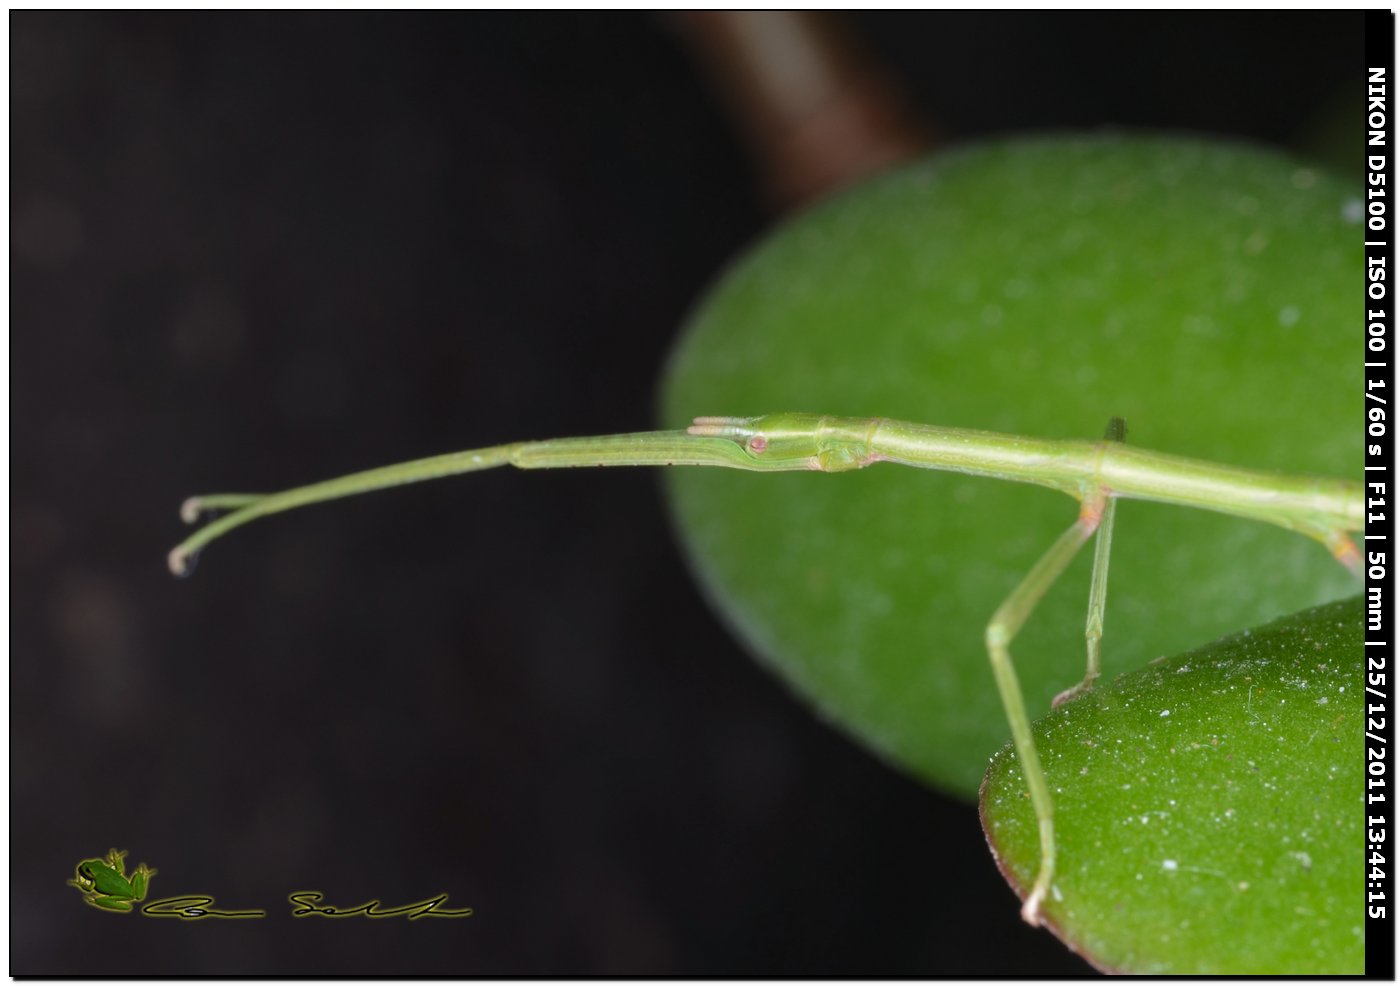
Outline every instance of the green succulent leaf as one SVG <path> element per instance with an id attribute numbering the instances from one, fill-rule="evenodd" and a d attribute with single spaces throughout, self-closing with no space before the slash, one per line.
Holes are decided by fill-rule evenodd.
<path id="1" fill-rule="evenodd" d="M 1054 799 L 1059 862 L 1053 892 L 1044 909 L 1047 922 L 1064 942 L 1104 970 L 1156 974 L 1359 974 L 1364 972 L 1363 693 L 1362 600 L 1358 597 L 1304 611 L 1130 673 L 1050 713 L 1033 725 L 1037 744 Z M 1008 882 L 1024 897 L 1039 864 L 1039 835 L 1016 756 L 1008 745 L 993 759 L 982 788 L 981 814 L 988 841 Z"/>
<path id="2" fill-rule="evenodd" d="M 831 199 L 774 232 L 730 269 L 700 305 L 677 348 L 662 394 L 665 426 L 680 427 L 695 415 L 749 415 L 781 410 L 879 416 L 1056 438 L 1097 438 L 1113 414 L 1127 418 L 1129 442 L 1165 452 L 1296 474 L 1352 476 L 1360 461 L 1357 273 L 1362 242 L 1360 202 L 1352 187 L 1298 160 L 1248 146 L 1175 137 L 1071 136 L 1013 140 L 943 154 Z M 756 475 L 716 470 L 674 470 L 666 476 L 678 528 L 702 585 L 729 623 L 759 656 L 823 714 L 879 753 L 932 783 L 972 799 L 988 759 L 1009 735 L 982 644 L 985 622 L 1029 567 L 1076 515 L 1075 502 L 1048 490 L 879 464 L 857 473 Z M 1354 592 L 1355 581 L 1314 542 L 1267 525 L 1173 507 L 1125 501 L 1118 511 L 1104 647 L 1105 672 L 1112 675 L 1270 618 Z M 1088 552 L 1052 589 L 1012 648 L 1033 716 L 1083 674 Z"/>

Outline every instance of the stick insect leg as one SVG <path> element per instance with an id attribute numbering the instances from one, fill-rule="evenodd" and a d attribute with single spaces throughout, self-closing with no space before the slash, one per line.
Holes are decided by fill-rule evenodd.
<path id="1" fill-rule="evenodd" d="M 1116 502 L 1116 498 L 1106 494 L 1095 540 L 1095 549 L 1085 633 L 1087 654 L 1086 674 L 1081 682 L 1057 695 L 1052 702 L 1053 709 L 1089 691 L 1100 674 L 1101 664 L 1101 651 L 1108 576 Z M 1122 418 L 1114 417 L 1109 422 L 1105 432 L 1105 440 L 1123 442 L 1126 435 L 1126 425 Z"/>
<path id="2" fill-rule="evenodd" d="M 1008 646 L 1044 594 L 1099 525 L 1106 498 L 1099 495 L 1085 501 L 1077 521 L 1060 536 L 1001 605 L 986 628 L 985 638 L 998 689 L 1012 730 L 1014 744 L 1039 825 L 1041 864 L 1035 883 L 1022 908 L 1022 918 L 1033 926 L 1040 923 L 1039 910 L 1053 879 L 1055 864 L 1055 843 L 1053 825 L 1053 803 L 1032 736 L 1030 720 Z"/>

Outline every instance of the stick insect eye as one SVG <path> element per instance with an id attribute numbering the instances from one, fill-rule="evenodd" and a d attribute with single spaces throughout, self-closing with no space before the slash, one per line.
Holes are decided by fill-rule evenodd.
<path id="1" fill-rule="evenodd" d="M 764 452 L 769 444 L 766 437 L 760 434 L 752 436 L 748 441 L 747 446 L 749 452 L 756 455 Z"/>

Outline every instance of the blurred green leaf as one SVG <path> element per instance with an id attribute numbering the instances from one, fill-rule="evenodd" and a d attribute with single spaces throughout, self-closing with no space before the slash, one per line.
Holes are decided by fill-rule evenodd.
<path id="1" fill-rule="evenodd" d="M 1056 805 L 1058 870 L 1045 918 L 1066 944 L 1105 970 L 1154 974 L 1360 974 L 1365 971 L 1362 777 L 1364 694 L 1361 599 L 1357 597 L 1299 613 L 1125 675 L 1040 719 L 1033 730 Z M 1039 862 L 1038 830 L 1015 753 L 1007 746 L 993 760 L 982 791 L 982 821 L 998 863 L 1014 887 L 1029 887 Z"/>
<path id="2" fill-rule="evenodd" d="M 1354 476 L 1358 463 L 1360 203 L 1354 189 L 1308 165 L 1258 148 L 1214 141 L 1140 136 L 1061 136 L 987 144 L 935 157 L 826 202 L 778 230 L 739 261 L 704 299 L 676 350 L 662 396 L 665 424 L 678 427 L 696 415 L 749 415 L 779 410 L 868 415 L 1054 437 L 1098 438 L 1110 415 L 1127 417 L 1130 442 L 1165 452 L 1290 473 Z M 883 465 L 856 473 L 759 475 L 675 469 L 667 477 L 679 530 L 706 593 L 750 647 L 822 713 L 878 752 L 932 783 L 972 798 L 989 758 L 1009 734 L 982 646 L 985 623 L 1005 595 L 1076 514 L 1075 502 L 1053 491 Z M 1173 507 L 1127 501 L 1118 512 L 1105 641 L 1105 671 L 1110 675 L 1354 589 L 1354 582 L 1316 543 L 1271 526 Z M 1083 673 L 1088 551 L 1053 589 L 1012 648 L 1033 716 Z"/>

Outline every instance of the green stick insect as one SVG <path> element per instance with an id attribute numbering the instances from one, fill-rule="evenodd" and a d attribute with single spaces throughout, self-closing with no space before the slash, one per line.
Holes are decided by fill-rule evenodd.
<path id="1" fill-rule="evenodd" d="M 210 542 L 255 519 L 297 507 L 394 486 L 508 465 L 524 469 L 594 466 L 712 466 L 762 472 L 790 471 L 845 472 L 884 462 L 1048 486 L 1074 497 L 1080 504 L 1078 516 L 1015 587 L 988 623 L 984 639 L 1039 826 L 1041 857 L 1037 879 L 1022 905 L 1022 917 L 1033 926 L 1041 923 L 1041 907 L 1054 879 L 1056 854 L 1052 799 L 1032 735 L 1030 719 L 1010 655 L 1010 644 L 1039 601 L 1083 545 L 1097 534 L 1086 627 L 1087 663 L 1083 680 L 1054 699 L 1056 706 L 1089 690 L 1098 675 L 1115 500 L 1126 497 L 1176 504 L 1272 523 L 1315 538 L 1356 575 L 1361 575 L 1361 555 L 1351 536 L 1363 524 L 1363 494 L 1361 482 L 1268 474 L 1133 448 L 1126 445 L 1123 419 L 1111 419 L 1102 442 L 1041 439 L 872 418 L 834 417 L 800 413 L 775 413 L 752 418 L 698 417 L 688 429 L 505 444 L 401 463 L 272 494 L 217 494 L 191 498 L 182 506 L 182 518 L 193 524 L 207 512 L 232 510 L 197 531 L 169 553 L 169 566 L 176 575 L 186 575 L 196 554 Z"/>

